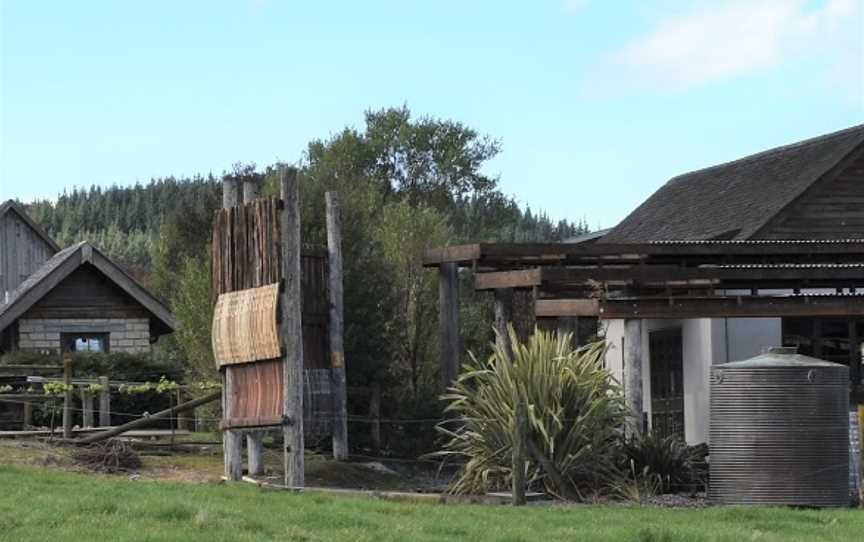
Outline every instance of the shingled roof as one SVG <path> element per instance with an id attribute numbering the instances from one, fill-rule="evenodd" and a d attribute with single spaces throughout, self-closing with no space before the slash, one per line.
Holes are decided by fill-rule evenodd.
<path id="1" fill-rule="evenodd" d="M 727 163 L 673 177 L 599 241 L 621 243 L 669 240 L 750 239 L 772 218 L 852 153 L 864 146 L 864 124 L 840 131 L 766 151 Z"/>
<path id="2" fill-rule="evenodd" d="M 155 334 L 159 335 L 173 331 L 176 327 L 176 322 L 168 309 L 133 278 L 98 250 L 87 242 L 81 242 L 61 250 L 46 262 L 12 291 L 6 303 L 0 305 L 0 331 L 4 330 L 21 316 L 74 271 L 83 265 L 90 264 L 98 270 L 151 313 L 155 320 Z"/>

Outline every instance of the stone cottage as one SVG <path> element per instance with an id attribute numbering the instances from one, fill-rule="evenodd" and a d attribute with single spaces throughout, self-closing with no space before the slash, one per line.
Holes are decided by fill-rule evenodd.
<path id="1" fill-rule="evenodd" d="M 176 324 L 169 310 L 130 275 L 91 244 L 82 242 L 61 250 L 16 202 L 9 201 L 0 206 L 0 352 L 27 351 L 50 353 L 64 351 L 84 351 L 146 353 L 159 336 L 172 332 Z"/>

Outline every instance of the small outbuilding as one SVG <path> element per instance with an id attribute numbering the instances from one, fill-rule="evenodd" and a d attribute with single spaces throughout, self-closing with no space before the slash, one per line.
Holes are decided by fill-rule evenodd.
<path id="1" fill-rule="evenodd" d="M 118 265 L 91 244 L 84 242 L 62 249 L 12 200 L 0 206 L 0 301 L 0 352 L 27 351 L 50 353 L 65 351 L 84 351 L 146 353 L 159 336 L 172 332 L 177 324 L 167 307 Z"/>

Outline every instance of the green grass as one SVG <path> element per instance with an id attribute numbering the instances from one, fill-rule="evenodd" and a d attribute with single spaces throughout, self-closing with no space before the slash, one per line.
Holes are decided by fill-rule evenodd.
<path id="1" fill-rule="evenodd" d="M 273 540 L 417 541 L 460 540 L 482 541 L 559 540 L 606 540 L 643 542 L 688 541 L 799 541 L 860 540 L 864 531 L 864 512 L 855 510 L 813 510 L 720 508 L 697 510 L 670 510 L 613 506 L 595 507 L 528 507 L 517 509 L 504 506 L 412 504 L 314 494 L 294 494 L 263 490 L 250 485 L 180 484 L 175 483 L 130 481 L 120 478 L 49 471 L 30 467 L 0 466 L 0 540 L 53 542 L 87 540 L 147 541 L 174 540 L 211 542 Z"/>

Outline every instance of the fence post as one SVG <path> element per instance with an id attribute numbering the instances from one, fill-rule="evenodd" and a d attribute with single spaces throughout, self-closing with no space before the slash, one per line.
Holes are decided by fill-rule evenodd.
<path id="1" fill-rule="evenodd" d="M 110 410 L 110 387 L 109 378 L 106 376 L 100 376 L 98 380 L 101 387 L 99 399 L 99 427 L 107 427 L 111 425 Z"/>
<path id="2" fill-rule="evenodd" d="M 32 403 L 29 399 L 24 403 L 23 410 L 24 408 L 23 417 L 23 429 L 25 430 L 33 425 L 33 407 Z"/>
<path id="3" fill-rule="evenodd" d="M 93 415 L 93 399 L 92 392 L 85 387 L 81 387 L 80 394 L 82 405 L 82 426 L 86 428 L 93 427 L 94 416 Z"/>
<path id="4" fill-rule="evenodd" d="M 515 506 L 524 505 L 526 501 L 525 492 L 525 473 L 526 445 L 528 429 L 528 422 L 527 405 L 523 399 L 519 399 L 516 405 L 515 411 L 514 432 L 512 450 L 512 504 Z"/>
<path id="5" fill-rule="evenodd" d="M 65 389 L 64 393 L 63 414 L 63 435 L 64 439 L 70 439 L 72 435 L 72 427 L 73 423 L 72 416 L 73 413 L 72 408 L 73 395 L 72 382 L 72 361 L 70 357 L 66 356 L 63 360 L 64 368 L 64 385 Z"/>
<path id="6" fill-rule="evenodd" d="M 348 460 L 348 442 L 346 376 L 343 337 L 344 318 L 343 299 L 342 241 L 341 226 L 341 211 L 337 192 L 325 192 L 326 206 L 327 237 L 328 251 L 329 313 L 328 323 L 331 364 L 331 378 L 334 415 L 332 437 L 334 459 L 340 461 Z"/>
<path id="7" fill-rule="evenodd" d="M 372 448 L 376 454 L 381 450 L 381 435 L 380 412 L 381 394 L 380 385 L 376 382 L 371 385 L 371 391 L 369 408 L 370 426 L 370 435 Z"/>
<path id="8" fill-rule="evenodd" d="M 282 249 L 282 278 L 284 286 L 281 297 L 282 319 L 281 323 L 284 373 L 283 386 L 283 415 L 286 421 L 283 427 L 284 440 L 285 486 L 299 489 L 305 485 L 303 414 L 304 368 L 301 305 L 301 233 L 299 197 L 299 185 L 296 168 L 284 168 L 281 175 L 280 189 L 283 206 L 280 219 Z"/>

